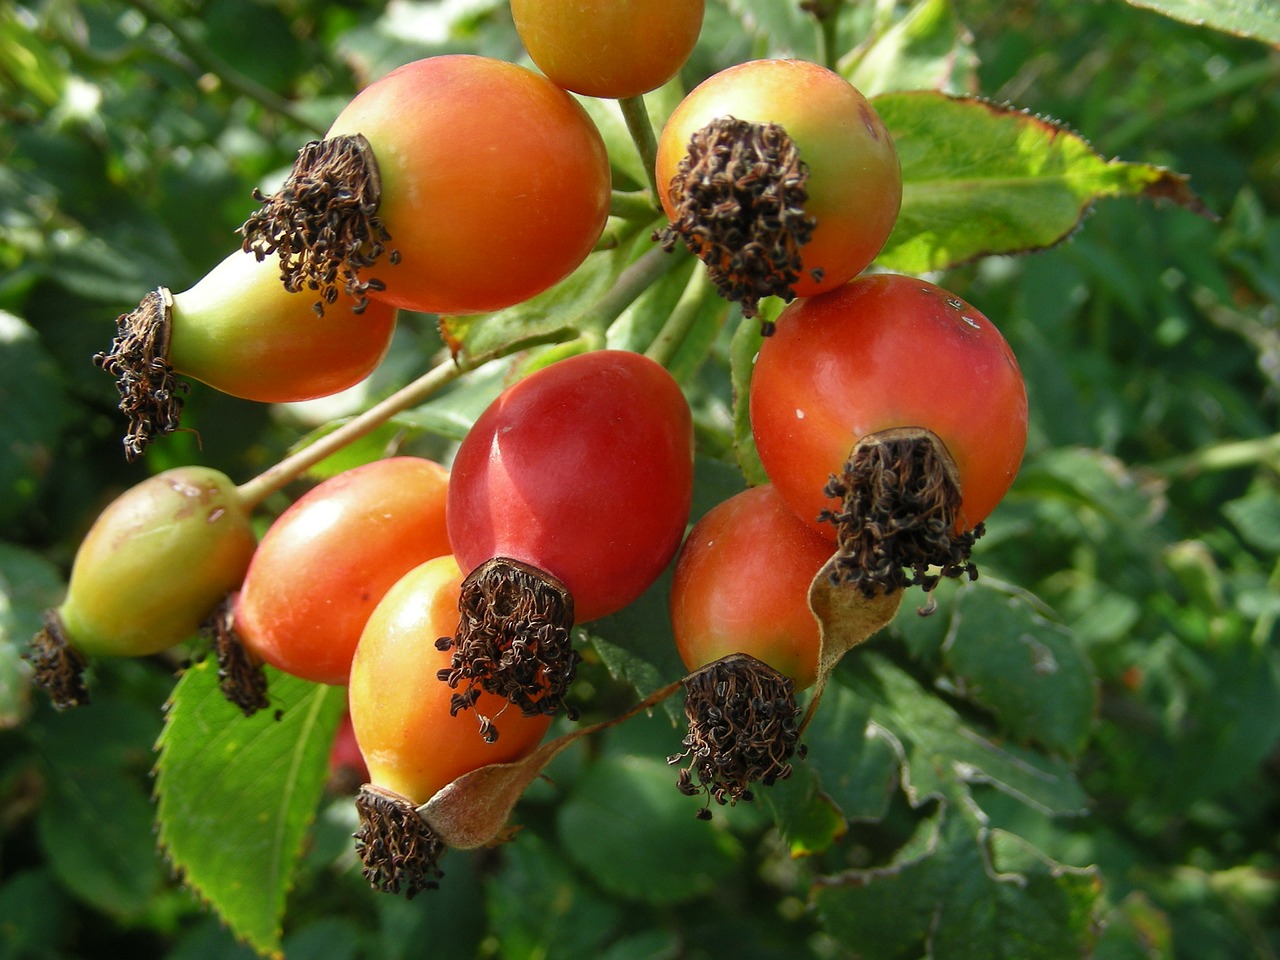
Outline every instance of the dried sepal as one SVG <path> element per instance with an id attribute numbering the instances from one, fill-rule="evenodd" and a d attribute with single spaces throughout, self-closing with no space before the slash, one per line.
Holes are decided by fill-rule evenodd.
<path id="1" fill-rule="evenodd" d="M 795 297 L 794 284 L 802 277 L 800 248 L 811 239 L 817 221 L 806 214 L 808 169 L 796 145 L 781 125 L 720 117 L 695 132 L 668 188 L 676 210 L 670 224 L 654 237 L 669 252 L 679 239 L 706 264 L 708 277 L 725 299 L 740 303 L 746 317 L 755 317 L 760 299 L 774 295 L 789 301 Z M 765 322 L 762 332 L 771 333 L 771 325 Z"/>
<path id="2" fill-rule="evenodd" d="M 699 668 L 683 680 L 688 728 L 681 753 L 668 757 L 669 764 L 687 763 L 678 776 L 677 787 L 687 796 L 706 795 L 708 805 L 698 813 L 702 819 L 710 818 L 710 800 L 726 806 L 753 799 L 752 785 L 759 783 L 768 786 L 791 775 L 791 760 L 799 746 L 798 710 L 792 680 L 761 661 L 746 654 L 734 654 Z"/>
<path id="3" fill-rule="evenodd" d="M 247 717 L 269 706 L 267 694 L 268 680 L 262 667 L 251 655 L 242 642 L 234 626 L 234 595 L 227 597 L 201 626 L 201 635 L 209 641 L 217 662 L 219 687 L 226 700 L 235 705 Z"/>
<path id="4" fill-rule="evenodd" d="M 977 568 L 970 558 L 972 547 L 984 530 L 982 523 L 971 530 L 957 530 L 961 507 L 961 494 L 956 467 L 944 444 L 932 432 L 919 428 L 901 428 L 874 434 L 859 440 L 839 476 L 832 475 L 824 493 L 841 501 L 840 510 L 823 512 L 821 519 L 837 526 L 837 553 L 833 574 L 840 584 L 856 587 L 867 597 L 916 585 L 932 591 L 942 577 L 977 579 Z"/>
<path id="5" fill-rule="evenodd" d="M 239 229 L 243 237 L 242 247 L 261 260 L 272 254 L 279 256 L 282 282 L 289 292 L 314 291 L 319 297 L 314 308 L 322 316 L 325 304 L 333 304 L 343 292 L 356 302 L 353 312 L 361 314 L 368 301 L 368 291 L 385 289 L 385 283 L 375 278 L 361 278 L 361 271 L 373 266 L 386 253 L 392 266 L 400 260 L 398 252 L 387 247 L 391 238 L 378 212 L 381 200 L 381 181 L 374 152 L 365 136 L 358 134 L 308 142 L 301 150 L 281 190 L 268 197 L 255 189 L 253 197 L 262 204 Z"/>
<path id="6" fill-rule="evenodd" d="M 356 795 L 355 802 L 359 817 L 359 827 L 354 835 L 356 852 L 362 864 L 362 873 L 374 889 L 395 894 L 403 893 L 408 900 L 423 890 L 437 889 L 443 874 L 438 863 L 445 850 L 445 845 L 409 800 L 391 791 L 372 784 L 365 784 Z"/>
<path id="7" fill-rule="evenodd" d="M 528 564 L 506 558 L 493 558 L 473 570 L 463 581 L 459 603 L 460 620 L 456 635 L 437 640 L 439 650 L 453 650 L 450 667 L 439 672 L 439 679 L 458 691 L 452 698 L 451 714 L 473 708 L 481 690 L 501 696 L 527 716 L 555 716 L 563 707 L 572 720 L 578 713 L 564 704 L 564 698 L 574 678 L 581 656 L 572 646 L 573 598 L 560 580 Z M 491 743 L 498 735 L 490 717 L 480 716 L 481 734 Z"/>
<path id="8" fill-rule="evenodd" d="M 43 627 L 35 634 L 24 657 L 31 665 L 33 682 L 46 691 L 53 706 L 58 710 L 87 705 L 91 699 L 83 674 L 88 665 L 87 659 L 69 643 L 62 619 L 57 610 L 51 609 L 45 612 Z"/>
<path id="9" fill-rule="evenodd" d="M 118 407 L 129 422 L 123 440 L 126 460 L 135 461 L 153 440 L 178 429 L 183 405 L 190 384 L 179 379 L 168 359 L 172 324 L 173 295 L 168 288 L 160 287 L 144 296 L 135 310 L 117 317 L 117 332 L 109 350 L 94 355 L 93 362 L 115 378 L 120 399 Z"/>

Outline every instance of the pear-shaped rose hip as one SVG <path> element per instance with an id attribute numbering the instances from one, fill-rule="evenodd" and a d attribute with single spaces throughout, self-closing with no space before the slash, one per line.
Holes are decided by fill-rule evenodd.
<path id="1" fill-rule="evenodd" d="M 117 379 L 121 410 L 130 423 L 123 441 L 127 459 L 136 459 L 153 439 L 177 429 L 187 386 L 179 377 L 190 377 L 232 396 L 263 403 L 295 402 L 330 395 L 355 385 L 369 375 L 387 352 L 398 313 L 391 305 L 371 302 L 361 305 L 347 296 L 336 296 L 321 314 L 314 309 L 315 296 L 287 291 L 279 281 L 280 260 L 236 250 L 190 288 L 175 294 L 163 286 L 147 294 L 133 311 L 117 318 L 117 333 L 111 348 L 94 360 Z"/>
<path id="2" fill-rule="evenodd" d="M 89 658 L 104 656 L 143 656 L 164 650 L 197 633 L 202 621 L 241 580 L 256 546 L 248 510 L 242 503 L 235 485 L 221 472 L 205 467 L 188 466 L 171 469 L 139 483 L 111 503 L 95 521 L 76 554 L 64 603 L 46 614 L 46 625 L 33 640 L 30 655 L 37 683 L 44 687 L 59 708 L 85 703 L 89 699 L 81 673 Z"/>

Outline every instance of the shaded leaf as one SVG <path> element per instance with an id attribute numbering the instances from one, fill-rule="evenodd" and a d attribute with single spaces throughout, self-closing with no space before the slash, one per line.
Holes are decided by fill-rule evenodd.
<path id="1" fill-rule="evenodd" d="M 817 61 L 818 26 L 813 16 L 803 11 L 799 2 L 780 2 L 776 0 L 725 0 L 725 6 L 738 19 L 742 31 L 756 42 L 767 46 L 769 57 L 796 57 Z"/>
<path id="2" fill-rule="evenodd" d="M 44 611 L 59 604 L 65 589 L 60 572 L 54 565 L 39 555 L 16 546 L 0 543 L 0 729 L 12 727 L 21 722 L 30 708 L 29 670 L 21 658 L 30 640 L 43 624 Z"/>
<path id="3" fill-rule="evenodd" d="M 492 931 L 500 947 L 500 955 L 511 960 L 546 957 L 547 944 L 555 944 L 555 957 L 567 960 L 598 960 L 602 947 L 622 918 L 619 906 L 581 882 L 557 851 L 536 835 L 526 832 L 503 848 L 503 867 L 486 884 Z"/>
<path id="4" fill-rule="evenodd" d="M 1002 726 L 1021 742 L 1035 742 L 1051 751 L 1073 756 L 1083 749 L 1092 725 L 1097 704 L 1096 681 L 1092 665 L 1066 628 L 1043 617 L 1022 594 L 997 588 L 986 579 L 958 586 L 949 600 L 941 600 L 939 615 L 948 622 L 943 661 L 956 680 L 962 695 L 993 712 Z"/>
<path id="5" fill-rule="evenodd" d="M 557 821 L 562 844 L 572 860 L 605 889 L 619 896 L 655 903 L 675 903 L 710 892 L 735 872 L 743 855 L 738 842 L 729 832 L 696 819 L 697 802 L 676 791 L 673 769 L 660 759 L 635 756 L 607 756 L 589 767 L 561 806 Z"/>
<path id="6" fill-rule="evenodd" d="M 104 912 L 124 918 L 142 915 L 162 885 L 164 869 L 155 847 L 151 805 L 147 796 L 145 776 L 151 757 L 145 745 L 153 741 L 159 720 L 148 711 L 128 701 L 98 696 L 92 706 L 59 715 L 58 722 L 38 731 L 39 748 L 47 767 L 47 793 L 37 820 L 38 837 L 49 863 L 64 888 Z"/>
<path id="7" fill-rule="evenodd" d="M 939 270 L 990 255 L 1029 252 L 1054 246 L 1075 231 L 1090 206 L 1100 198 L 1125 196 L 1169 200 L 1202 214 L 1207 210 L 1187 185 L 1186 177 L 1158 166 L 1102 159 L 1081 137 L 1055 122 L 980 98 L 951 96 L 931 91 L 887 93 L 872 100 L 895 140 L 903 172 L 903 202 L 898 222 L 876 262 L 886 268 L 913 274 Z"/>
<path id="8" fill-rule="evenodd" d="M 262 955 L 279 955 L 282 915 L 302 845 L 314 816 L 327 778 L 329 749 L 345 703 L 345 690 L 306 682 L 272 670 L 268 689 L 273 707 L 247 718 L 224 698 L 217 685 L 216 665 L 207 659 L 190 667 L 175 687 L 158 745 L 161 754 L 156 764 L 159 840 L 185 881 L 215 908 L 232 931 Z"/>
<path id="9" fill-rule="evenodd" d="M 850 871 L 821 881 L 814 897 L 829 932 L 843 942 L 857 943 L 866 956 L 926 955 L 933 960 L 958 960 L 977 956 L 989 960 L 1052 960 L 1090 955 L 1096 932 L 1101 887 L 1095 871 L 1070 868 L 1051 861 L 1013 835 L 989 829 L 975 810 L 945 805 L 919 828 L 927 842 L 910 844 L 907 856 L 881 869 Z"/>
<path id="10" fill-rule="evenodd" d="M 862 650 L 855 659 L 860 671 L 843 671 L 838 681 L 872 704 L 870 718 L 891 733 L 903 747 L 902 785 L 914 807 L 938 797 L 968 798 L 968 784 L 986 783 L 1040 811 L 1061 815 L 1084 813 L 1086 798 L 1069 763 L 1006 743 L 999 743 L 967 723 L 949 705 L 923 688 L 911 677 L 874 652 Z"/>
<path id="11" fill-rule="evenodd" d="M 70 408 L 62 382 L 53 360 L 41 344 L 34 330 L 19 317 L 0 309 L 0 410 L 7 411 L 0 424 L 0 523 L 19 514 L 39 491 L 45 474 L 53 465 L 61 434 L 70 419 Z"/>

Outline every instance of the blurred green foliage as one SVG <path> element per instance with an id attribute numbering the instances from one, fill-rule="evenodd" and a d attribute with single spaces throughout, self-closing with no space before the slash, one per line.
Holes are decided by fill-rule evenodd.
<path id="1" fill-rule="evenodd" d="M 910 597 L 893 625 L 842 663 L 808 736 L 809 760 L 759 800 L 698 822 L 663 759 L 679 747 L 678 709 L 639 717 L 567 749 L 519 804 L 515 843 L 446 857 L 443 889 L 408 902 L 369 891 L 351 855 L 351 797 L 325 787 L 288 887 L 282 929 L 255 938 L 294 960 L 408 956 L 553 958 L 1273 957 L 1280 953 L 1280 635 L 1280 51 L 1266 42 L 1190 25 L 1116 0 L 924 0 L 847 4 L 835 38 L 843 53 L 874 33 L 898 39 L 841 62 L 863 84 L 891 75 L 1009 103 L 1074 129 L 1100 153 L 1184 173 L 1217 221 L 1163 204 L 1104 200 L 1066 244 L 1026 257 L 986 257 L 937 278 L 998 322 L 1019 357 L 1031 395 L 1032 433 L 1022 473 L 979 544 L 980 582 L 940 591 L 938 615 L 921 619 Z M 181 432 L 156 443 L 143 463 L 124 464 L 113 384 L 89 359 L 111 340 L 113 320 L 158 284 L 186 288 L 234 246 L 255 186 L 278 183 L 299 145 L 320 133 L 357 86 L 412 58 L 455 50 L 522 59 L 505 3 L 488 0 L 321 3 L 317 0 L 23 0 L 0 8 L 0 820 L 0 957 L 235 958 L 255 955 L 177 876 L 157 845 L 152 770 L 176 670 L 198 646 L 143 661 L 95 664 L 93 706 L 57 715 L 29 687 L 19 653 L 59 594 L 80 536 L 104 503 L 151 472 L 189 461 L 212 465 L 243 482 L 275 462 L 305 433 L 361 409 L 428 368 L 442 348 L 434 317 L 404 316 L 390 357 L 367 384 L 335 399 L 265 408 L 194 386 Z M 667 649 L 663 581 L 633 608 L 593 625 L 577 698 L 588 718 L 611 717 L 680 670 Z M 732 453 L 731 319 L 709 309 L 679 365 L 700 429 L 695 517 L 744 483 Z M 753 55 L 821 55 L 820 31 L 794 3 L 710 0 L 703 37 L 682 82 Z M 503 371 L 481 369 L 350 454 L 358 461 L 394 448 L 441 458 L 500 385 Z M 688 279 L 678 268 L 609 329 L 610 341 L 643 346 Z M 626 260 L 618 253 L 573 282 L 608 287 Z M 640 169 L 612 138 L 620 179 Z M 560 324 L 553 292 L 537 323 Z M 269 500 L 265 521 L 302 485 Z"/>

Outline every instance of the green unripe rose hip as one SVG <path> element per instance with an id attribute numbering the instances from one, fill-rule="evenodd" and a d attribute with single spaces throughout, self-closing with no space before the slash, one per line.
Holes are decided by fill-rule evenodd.
<path id="1" fill-rule="evenodd" d="M 111 503 L 95 521 L 76 553 L 64 602 L 47 616 L 47 626 L 34 638 L 32 656 L 37 682 L 46 687 L 57 706 L 70 706 L 88 699 L 78 675 L 68 680 L 51 674 L 62 663 L 100 656 L 143 656 L 164 650 L 195 634 L 206 617 L 242 579 L 256 546 L 249 514 L 231 480 L 217 470 L 189 465 L 165 471 L 136 485 Z M 71 697 L 65 697 L 60 682 L 71 683 Z"/>

